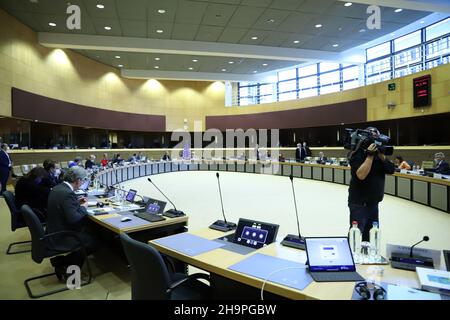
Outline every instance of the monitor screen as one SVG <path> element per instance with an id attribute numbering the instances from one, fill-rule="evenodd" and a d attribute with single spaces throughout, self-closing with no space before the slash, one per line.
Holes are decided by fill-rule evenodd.
<path id="1" fill-rule="evenodd" d="M 147 213 L 158 214 L 162 214 L 166 205 L 166 202 L 160 201 L 155 199 L 149 198 L 146 204 L 146 208 L 145 208 Z"/>
<path id="2" fill-rule="evenodd" d="M 84 180 L 82 184 L 79 188 L 79 190 L 81 190 L 85 191 L 89 188 L 90 184 L 91 181 L 87 179 L 85 180 Z"/>
<path id="3" fill-rule="evenodd" d="M 309 267 L 311 272 L 318 271 L 355 271 L 355 267 L 347 237 L 332 237 L 326 238 L 305 238 L 306 248 Z"/>
<path id="4" fill-rule="evenodd" d="M 234 237 L 234 243 L 241 244 L 249 247 L 256 248 L 260 248 L 271 243 L 275 241 L 279 226 L 278 225 L 240 218 L 237 227 Z"/>
<path id="5" fill-rule="evenodd" d="M 127 194 L 126 196 L 126 200 L 129 202 L 134 202 L 135 197 L 137 193 L 137 191 L 136 190 L 130 189 Z"/>

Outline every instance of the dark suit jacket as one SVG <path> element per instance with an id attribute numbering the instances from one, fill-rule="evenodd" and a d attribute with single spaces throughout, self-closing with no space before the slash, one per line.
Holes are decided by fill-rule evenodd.
<path id="1" fill-rule="evenodd" d="M 296 148 L 296 161 L 304 160 L 306 157 L 307 156 L 306 151 L 303 147 L 299 148 Z"/>
<path id="2" fill-rule="evenodd" d="M 8 169 L 8 172 L 10 167 L 9 166 L 10 162 L 7 155 L 5 151 L 1 150 L 0 151 L 0 168 L 3 169 Z"/>
<path id="3" fill-rule="evenodd" d="M 78 233 L 84 243 L 88 244 L 91 240 L 86 230 L 87 216 L 87 212 L 86 208 L 80 205 L 76 195 L 64 182 L 55 186 L 51 191 L 48 198 L 47 221 L 46 233 L 48 234 L 60 231 L 73 231 Z M 63 237 L 57 237 L 59 238 L 54 238 L 52 242 L 58 246 L 58 248 L 73 248 L 77 242 L 71 238 Z"/>
<path id="4" fill-rule="evenodd" d="M 449 164 L 445 161 L 441 161 L 441 163 L 435 168 L 435 172 L 440 174 L 449 175 L 450 173 L 450 169 Z"/>
<path id="5" fill-rule="evenodd" d="M 33 209 L 37 209 L 39 212 L 44 213 L 47 211 L 47 204 L 48 196 L 50 192 L 50 188 L 41 183 L 42 184 L 38 184 L 34 181 L 32 181 L 26 177 L 21 177 L 17 182 L 15 188 L 15 196 L 16 204 L 17 208 L 21 208 L 25 203 Z"/>

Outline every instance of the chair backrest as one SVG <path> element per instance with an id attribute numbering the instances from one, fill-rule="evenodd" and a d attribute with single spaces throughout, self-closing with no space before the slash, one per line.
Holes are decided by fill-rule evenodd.
<path id="1" fill-rule="evenodd" d="M 169 287 L 171 283 L 169 273 L 160 253 L 156 249 L 149 245 L 135 240 L 124 234 L 120 235 L 125 254 L 131 267 L 132 287 L 132 300 L 159 300 L 170 299 L 170 295 L 166 291 Z"/>
<path id="2" fill-rule="evenodd" d="M 11 218 L 11 230 L 14 231 L 19 228 L 25 227 L 26 225 L 24 221 L 21 213 L 17 208 L 15 202 L 15 197 L 12 192 L 6 190 L 3 194 L 4 197 L 10 212 Z"/>
<path id="3" fill-rule="evenodd" d="M 21 209 L 22 214 L 27 226 L 28 226 L 31 235 L 32 247 L 32 253 L 31 251 L 33 261 L 37 263 L 41 263 L 46 256 L 47 258 L 46 252 L 47 252 L 46 248 L 45 243 L 42 239 L 44 237 L 45 233 L 44 229 L 39 219 L 33 211 L 28 205 L 23 205 Z"/>

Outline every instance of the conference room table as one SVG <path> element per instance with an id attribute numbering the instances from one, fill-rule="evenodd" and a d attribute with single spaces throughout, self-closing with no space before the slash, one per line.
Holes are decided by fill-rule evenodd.
<path id="1" fill-rule="evenodd" d="M 149 240 L 150 244 L 163 254 L 210 273 L 214 298 L 223 299 L 260 299 L 261 289 L 265 281 L 262 279 L 229 269 L 233 265 L 258 253 L 303 264 L 306 262 L 306 251 L 285 247 L 280 244 L 280 238 L 278 241 L 247 254 L 242 254 L 219 248 L 193 256 L 185 254 L 158 243 L 158 240 Z M 302 290 L 298 290 L 292 287 L 269 281 L 264 284 L 264 297 L 271 299 L 283 298 L 292 299 L 303 299 L 348 300 L 352 299 L 355 282 L 312 282 Z M 357 265 L 357 272 L 366 279 L 375 281 L 377 283 L 391 284 L 413 288 L 421 288 L 415 272 L 395 269 L 388 265 Z M 233 232 L 224 233 L 210 229 L 200 229 L 188 233 L 209 240 L 217 239 Z"/>

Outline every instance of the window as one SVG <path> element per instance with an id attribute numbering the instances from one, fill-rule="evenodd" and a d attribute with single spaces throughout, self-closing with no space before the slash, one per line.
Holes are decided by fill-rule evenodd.
<path id="1" fill-rule="evenodd" d="M 317 96 L 318 95 L 318 91 L 317 88 L 313 88 L 315 89 L 309 89 L 303 90 L 299 92 L 299 98 L 304 98 L 313 96 Z"/>
<path id="2" fill-rule="evenodd" d="M 421 49 L 420 47 L 416 47 L 411 49 L 403 51 L 395 55 L 394 58 L 395 68 L 396 68 L 407 65 L 416 63 L 421 62 Z"/>
<path id="3" fill-rule="evenodd" d="M 345 81 L 359 78 L 359 70 L 358 66 L 355 66 L 351 67 L 343 69 L 343 81 Z"/>
<path id="4" fill-rule="evenodd" d="M 366 68 L 367 76 L 388 71 L 392 70 L 391 69 L 391 59 L 390 57 L 372 62 L 366 64 Z"/>
<path id="5" fill-rule="evenodd" d="M 278 72 L 278 81 L 280 81 L 290 79 L 295 79 L 297 77 L 296 70 L 297 69 L 289 69 L 291 70 L 287 70 Z"/>
<path id="6" fill-rule="evenodd" d="M 343 85 L 343 90 L 346 90 L 355 88 L 359 86 L 359 81 L 357 80 L 355 80 L 353 81 L 344 82 Z"/>
<path id="7" fill-rule="evenodd" d="M 317 76 L 312 76 L 310 77 L 299 79 L 299 88 L 302 89 L 317 87 Z"/>
<path id="8" fill-rule="evenodd" d="M 421 30 L 414 32 L 401 37 L 394 40 L 394 51 L 397 52 L 410 47 L 415 46 L 421 43 Z"/>
<path id="9" fill-rule="evenodd" d="M 260 86 L 260 95 L 272 95 L 274 92 L 273 84 L 265 84 Z"/>
<path id="10" fill-rule="evenodd" d="M 279 92 L 281 92 L 292 91 L 297 90 L 297 84 L 296 80 L 291 80 L 293 81 L 289 81 L 279 82 Z"/>
<path id="11" fill-rule="evenodd" d="M 292 100 L 297 98 L 297 93 L 295 92 L 289 92 L 285 93 L 280 93 L 279 96 L 279 101 Z"/>
<path id="12" fill-rule="evenodd" d="M 450 36 L 446 37 L 430 43 L 426 45 L 425 49 L 426 59 L 434 58 L 443 55 L 450 54 Z"/>
<path id="13" fill-rule="evenodd" d="M 320 77 L 320 84 L 321 86 L 334 83 L 339 83 L 340 81 L 340 75 L 339 71 L 334 71 L 336 72 L 332 72 L 321 74 Z"/>
<path id="14" fill-rule="evenodd" d="M 337 63 L 320 63 L 319 66 L 320 73 L 326 72 L 328 71 L 335 70 L 339 69 L 339 64 Z"/>
<path id="15" fill-rule="evenodd" d="M 320 89 L 320 94 L 325 94 L 329 93 L 336 92 L 340 91 L 340 84 L 336 84 L 332 85 L 322 86 Z"/>
<path id="16" fill-rule="evenodd" d="M 366 54 L 367 61 L 368 61 L 387 55 L 391 53 L 391 47 L 390 42 L 386 42 L 386 43 L 381 44 L 371 48 L 367 49 Z"/>
<path id="17" fill-rule="evenodd" d="M 426 39 L 426 41 L 428 41 L 436 38 L 446 34 L 450 32 L 450 18 L 447 18 L 447 19 L 435 24 L 431 25 L 425 29 Z"/>
<path id="18" fill-rule="evenodd" d="M 298 68 L 298 71 L 299 77 L 303 77 L 311 75 L 317 74 L 317 64 L 314 64 L 309 66 Z"/>

